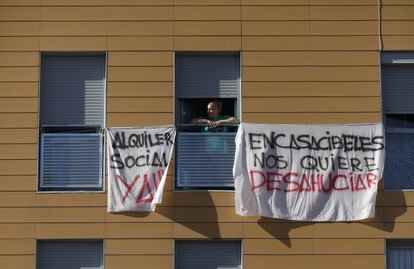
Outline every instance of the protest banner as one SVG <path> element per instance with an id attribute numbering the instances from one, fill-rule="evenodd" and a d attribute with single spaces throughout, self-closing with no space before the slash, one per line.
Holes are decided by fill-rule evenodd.
<path id="1" fill-rule="evenodd" d="M 167 126 L 163 127 L 151 127 L 138 129 L 134 128 L 107 128 L 108 178 L 108 212 L 131 211 L 154 211 L 157 203 L 161 203 L 168 168 L 173 152 L 176 132 L 174 126 Z"/>
<path id="2" fill-rule="evenodd" d="M 378 183 L 381 179 L 384 165 L 385 145 L 382 124 L 348 125 L 271 125 L 242 123 L 238 130 L 236 138 L 236 153 L 233 171 L 235 186 L 236 214 L 246 216 L 257 215 L 274 218 L 308 221 L 351 221 L 374 217 L 376 197 Z"/>

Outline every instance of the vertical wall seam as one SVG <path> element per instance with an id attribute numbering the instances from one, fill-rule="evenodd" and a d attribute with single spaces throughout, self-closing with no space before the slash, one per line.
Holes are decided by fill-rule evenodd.
<path id="1" fill-rule="evenodd" d="M 378 66 L 379 94 L 380 110 L 381 116 L 381 120 L 384 124 L 383 106 L 382 97 L 382 72 L 381 57 L 381 53 L 383 49 L 382 25 L 382 0 L 378 0 L 377 3 L 377 10 L 378 30 L 378 40 L 379 44 L 378 51 Z"/>
<path id="2" fill-rule="evenodd" d="M 313 98 L 311 94 L 311 86 L 310 88 L 311 80 L 311 68 L 312 70 L 311 55 L 312 50 L 311 47 L 311 22 L 312 24 L 311 15 L 311 0 L 308 0 L 308 45 L 307 49 L 308 59 L 308 64 L 307 68 L 308 76 L 308 80 L 307 85 L 304 86 L 309 88 L 308 89 L 308 94 L 310 101 L 310 123 L 312 124 L 314 123 L 313 114 Z"/>

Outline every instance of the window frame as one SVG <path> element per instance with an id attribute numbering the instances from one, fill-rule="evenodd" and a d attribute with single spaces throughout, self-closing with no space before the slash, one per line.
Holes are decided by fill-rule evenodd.
<path id="1" fill-rule="evenodd" d="M 406 238 L 402 239 L 386 239 L 385 242 L 385 267 L 386 269 L 390 269 L 389 264 L 390 260 L 388 256 L 389 256 L 390 248 L 395 247 L 401 247 L 405 248 L 405 247 L 414 249 L 414 239 L 409 239 Z"/>
<path id="2" fill-rule="evenodd" d="M 68 243 L 99 243 L 101 248 L 101 268 L 104 269 L 105 267 L 105 241 L 102 239 L 37 239 L 35 249 L 36 247 L 35 254 L 35 267 L 36 269 L 40 269 L 39 261 L 40 248 L 40 244 L 49 243 L 63 243 L 61 244 Z"/>
<path id="3" fill-rule="evenodd" d="M 384 131 L 386 142 L 387 140 L 387 133 L 398 134 L 414 134 L 414 127 L 412 128 L 397 127 L 393 126 L 388 127 L 388 116 L 395 115 L 410 115 L 414 116 L 414 106 L 412 112 L 408 113 L 396 112 L 389 112 L 385 111 L 384 92 L 384 67 L 414 67 L 414 51 L 379 51 L 380 57 L 380 76 L 381 98 L 381 112 L 382 120 L 384 127 Z M 385 158 L 384 169 L 384 174 L 383 178 L 384 182 L 384 191 L 394 192 L 397 191 L 414 191 L 414 187 L 391 188 L 387 187 L 385 183 L 387 179 L 385 176 L 386 170 L 386 164 L 387 162 Z"/>
<path id="4" fill-rule="evenodd" d="M 187 243 L 203 242 L 208 244 L 210 242 L 224 242 L 222 243 L 229 242 L 238 243 L 240 248 L 240 269 L 244 269 L 244 251 L 243 253 L 244 247 L 244 242 L 241 238 L 218 239 L 214 238 L 216 239 L 174 239 L 173 246 L 173 267 L 174 269 L 178 269 L 177 262 L 177 249 L 178 249 L 177 245 L 182 242 Z"/>
<path id="5" fill-rule="evenodd" d="M 243 113 L 242 112 L 242 76 L 243 72 L 242 65 L 242 55 L 241 51 L 182 51 L 178 52 L 174 51 L 173 56 L 173 86 L 174 88 L 173 93 L 174 111 L 173 113 L 174 123 L 177 128 L 177 142 L 176 144 L 178 148 L 179 142 L 179 135 L 181 127 L 187 125 L 197 126 L 197 124 L 184 124 L 180 122 L 181 109 L 182 105 L 180 100 L 185 99 L 191 99 L 189 98 L 178 98 L 177 94 L 177 90 L 176 83 L 177 85 L 176 76 L 177 56 L 181 55 L 198 56 L 213 55 L 211 56 L 224 55 L 232 55 L 238 58 L 238 83 L 237 96 L 235 99 L 235 111 L 234 116 L 239 122 L 242 122 Z M 177 183 L 178 172 L 178 151 L 176 148 L 175 153 L 175 163 L 174 184 L 173 191 L 182 192 L 209 192 L 213 191 L 224 192 L 234 192 L 234 186 L 226 188 L 220 187 L 212 187 L 208 186 L 204 187 L 179 187 Z M 220 98 L 212 97 L 210 98 L 191 98 L 194 99 L 216 100 L 220 101 L 222 99 L 234 99 L 234 98 Z M 236 129 L 239 125 L 237 123 Z"/>
<path id="6" fill-rule="evenodd" d="M 36 189 L 37 193 L 102 193 L 106 192 L 106 152 L 105 148 L 106 148 L 105 130 L 107 122 L 107 92 L 108 70 L 108 51 L 70 52 L 53 52 L 41 51 L 39 54 L 38 63 L 39 67 L 38 82 L 38 92 L 37 139 L 38 146 L 37 149 L 37 180 Z M 45 57 L 54 57 L 52 56 L 61 57 L 98 56 L 103 58 L 104 65 L 103 74 L 104 79 L 102 97 L 103 97 L 102 104 L 102 126 L 94 125 L 52 125 L 54 126 L 46 125 L 42 125 L 42 117 L 41 113 L 42 95 L 42 59 Z M 65 129 L 76 128 L 87 130 L 97 129 L 95 132 L 86 132 L 93 134 L 99 134 L 101 138 L 101 146 L 99 150 L 100 158 L 100 170 L 99 172 L 100 176 L 99 180 L 102 185 L 98 188 L 92 188 L 88 189 L 82 188 L 65 188 L 59 189 L 41 188 L 41 182 L 43 173 L 42 169 L 44 164 L 41 162 L 43 153 L 43 136 L 49 128 Z M 69 133 L 68 131 L 64 131 L 61 133 Z"/>

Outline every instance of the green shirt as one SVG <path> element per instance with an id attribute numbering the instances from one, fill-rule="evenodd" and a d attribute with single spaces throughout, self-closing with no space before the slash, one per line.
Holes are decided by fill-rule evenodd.
<path id="1" fill-rule="evenodd" d="M 215 127 L 211 126 L 206 126 L 201 130 L 204 132 L 228 132 L 229 130 L 228 126 L 219 126 Z M 226 120 L 230 118 L 230 116 L 217 116 L 219 117 L 210 118 L 206 118 L 207 120 L 214 121 Z"/>

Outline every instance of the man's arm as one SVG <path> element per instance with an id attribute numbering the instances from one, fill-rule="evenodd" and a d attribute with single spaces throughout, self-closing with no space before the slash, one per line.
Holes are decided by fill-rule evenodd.
<path id="1" fill-rule="evenodd" d="M 208 124 L 209 120 L 201 118 L 196 118 L 198 119 L 193 119 L 191 122 L 191 124 Z"/>
<path id="2" fill-rule="evenodd" d="M 237 124 L 240 122 L 234 117 L 230 117 L 227 119 L 220 120 L 213 122 L 210 123 L 212 124 L 208 124 L 215 127 L 223 125 L 232 124 Z"/>

